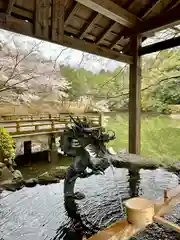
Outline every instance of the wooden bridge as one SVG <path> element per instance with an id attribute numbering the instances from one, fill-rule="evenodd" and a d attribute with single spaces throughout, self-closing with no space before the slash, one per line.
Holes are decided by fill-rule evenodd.
<path id="1" fill-rule="evenodd" d="M 59 133 L 63 132 L 67 124 L 71 123 L 70 113 L 60 113 L 60 114 L 56 114 L 26 115 L 11 115 L 1 116 L 0 124 L 0 128 L 4 128 L 11 134 L 13 138 L 16 138 L 25 136 L 50 134 L 51 133 Z M 84 117 L 86 117 L 91 121 L 94 126 L 101 126 L 102 122 L 102 117 L 101 113 L 95 112 L 86 112 L 88 113 L 78 114 L 71 114 L 71 115 L 75 117 L 77 116 L 81 119 Z"/>
<path id="2" fill-rule="evenodd" d="M 0 128 L 5 128 L 10 134 L 14 139 L 15 144 L 16 148 L 16 156 L 22 155 L 26 152 L 32 153 L 45 151 L 49 150 L 49 156 L 51 156 L 47 158 L 53 159 L 51 155 L 53 151 L 57 152 L 57 149 L 53 150 L 52 144 L 54 144 L 54 139 L 60 137 L 63 132 L 68 124 L 71 124 L 72 120 L 71 121 L 70 115 L 74 117 L 78 117 L 81 119 L 87 117 L 91 122 L 93 126 L 102 126 L 102 117 L 101 113 L 97 112 L 86 112 L 88 113 L 74 114 L 67 113 L 53 114 L 29 115 L 12 115 L 0 116 Z M 47 160 L 50 161 L 52 160 Z"/>

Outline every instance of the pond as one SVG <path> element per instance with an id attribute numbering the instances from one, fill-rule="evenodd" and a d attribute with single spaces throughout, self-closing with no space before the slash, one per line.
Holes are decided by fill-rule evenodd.
<path id="1" fill-rule="evenodd" d="M 64 207 L 63 186 L 63 180 L 58 184 L 53 184 L 45 186 L 37 186 L 33 188 L 24 188 L 14 193 L 6 192 L 3 193 L 0 200 L 0 239 L 5 240 L 53 240 L 64 239 L 75 240 L 81 239 L 76 237 L 72 231 L 73 225 L 72 219 L 67 216 L 67 213 Z M 156 199 L 163 196 L 163 190 L 169 188 L 175 187 L 179 183 L 179 179 L 175 174 L 167 172 L 162 169 L 152 170 L 141 170 L 138 178 L 129 180 L 129 174 L 127 169 L 114 169 L 114 175 L 111 170 L 113 169 L 109 168 L 105 171 L 105 175 L 92 176 L 87 179 L 77 179 L 76 189 L 86 194 L 86 198 L 78 202 L 78 210 L 80 214 L 82 222 L 88 227 L 89 231 L 101 229 L 116 221 L 124 216 L 120 203 L 121 199 L 124 200 L 135 195 L 142 195 L 150 199 Z M 151 236 L 145 239 L 155 239 Z M 177 238 L 172 239 L 180 239 L 179 234 Z"/>
<path id="2" fill-rule="evenodd" d="M 60 239 L 67 240 L 80 240 L 74 231 L 74 222 L 72 217 L 69 217 L 67 211 L 64 206 L 63 185 L 63 180 L 58 184 L 53 184 L 45 186 L 37 186 L 33 188 L 24 188 L 14 193 L 8 192 L 4 192 L 0 197 L 0 240 L 56 240 Z M 177 186 L 180 182 L 179 177 L 162 169 L 152 170 L 142 170 L 134 177 L 130 178 L 128 169 L 114 169 L 114 175 L 110 167 L 105 171 L 105 175 L 92 176 L 87 179 L 78 179 L 76 185 L 76 189 L 86 194 L 86 198 L 77 202 L 81 220 L 90 233 L 95 232 L 124 217 L 125 214 L 121 206 L 121 201 L 137 195 L 146 197 L 150 199 L 156 199 L 163 196 L 163 190 Z M 165 164 L 169 164 L 180 159 L 180 150 L 179 146 L 180 138 L 180 120 L 173 120 L 166 116 L 161 116 L 143 115 L 141 126 L 141 151 L 143 156 L 152 158 Z M 117 139 L 110 144 L 117 151 L 128 148 L 128 121 L 127 114 L 117 114 L 110 117 L 106 122 L 106 128 L 115 130 Z M 60 157 L 50 164 L 45 161 L 45 157 L 39 156 L 39 161 L 33 161 L 30 166 L 18 166 L 26 179 L 36 176 L 48 170 L 54 166 L 61 165 L 68 165 L 73 161 L 69 158 Z M 147 233 L 143 232 L 141 236 L 137 236 L 132 239 L 169 239 L 180 239 L 180 236 L 157 225 Z M 180 220 L 180 215 L 175 211 L 176 221 Z"/>
<path id="3" fill-rule="evenodd" d="M 179 145 L 180 141 L 180 119 L 173 119 L 168 116 L 164 115 L 150 114 L 142 114 L 141 129 L 141 155 L 148 158 L 152 158 L 154 162 L 160 162 L 167 166 L 172 164 L 175 162 L 180 161 L 180 149 Z M 113 113 L 109 113 L 104 115 L 109 117 L 105 119 L 105 128 L 114 130 L 116 134 L 116 139 L 108 145 L 112 146 L 116 152 L 117 151 L 128 149 L 128 114 L 124 113 L 118 114 Z M 26 178 L 35 177 L 40 174 L 48 170 L 53 166 L 62 165 L 68 165 L 72 162 L 70 158 L 65 158 L 61 157 L 49 164 L 43 160 L 47 157 L 42 156 L 36 156 L 35 159 L 30 166 L 20 166 L 19 169 L 23 174 Z"/>

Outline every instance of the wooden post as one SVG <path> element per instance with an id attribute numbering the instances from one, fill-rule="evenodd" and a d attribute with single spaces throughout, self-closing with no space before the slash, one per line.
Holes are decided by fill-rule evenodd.
<path id="1" fill-rule="evenodd" d="M 53 132 L 55 129 L 54 121 L 52 119 L 51 126 Z"/>
<path id="2" fill-rule="evenodd" d="M 141 44 L 141 41 L 140 36 L 132 36 L 131 40 L 132 42 L 131 46 L 132 46 L 131 52 L 133 57 L 133 64 L 130 65 L 129 89 L 129 152 L 132 153 L 136 154 L 140 154 L 140 132 L 141 112 L 141 60 L 139 55 L 138 54 L 139 48 Z"/>
<path id="3" fill-rule="evenodd" d="M 103 113 L 101 111 L 99 114 L 99 126 L 101 126 L 102 128 L 103 124 Z"/>
<path id="4" fill-rule="evenodd" d="M 48 142 L 49 146 L 48 153 L 48 162 L 51 163 L 52 161 L 52 136 L 51 133 L 48 137 Z"/>
<path id="5" fill-rule="evenodd" d="M 56 162 L 58 159 L 58 154 L 56 144 L 56 136 L 54 134 L 50 134 L 48 140 L 49 144 L 48 157 L 48 161 L 49 163 L 53 161 Z"/>
<path id="6" fill-rule="evenodd" d="M 39 128 L 39 126 L 37 125 L 35 125 L 35 132 L 38 132 Z"/>
<path id="7" fill-rule="evenodd" d="M 20 124 L 18 120 L 16 123 L 16 132 L 19 133 L 20 131 Z"/>

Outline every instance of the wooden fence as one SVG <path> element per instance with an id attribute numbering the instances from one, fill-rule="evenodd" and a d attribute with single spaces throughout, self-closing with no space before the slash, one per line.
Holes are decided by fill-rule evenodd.
<path id="1" fill-rule="evenodd" d="M 67 124 L 71 124 L 71 119 L 69 114 L 65 113 L 60 113 L 62 114 L 45 114 L 37 116 L 38 115 L 11 115 L 1 116 L 0 124 L 0 128 L 4 128 L 14 137 L 18 137 L 28 135 L 34 135 L 50 133 L 63 132 Z M 87 112 L 89 113 L 78 114 L 78 118 L 82 119 L 83 117 L 87 117 L 91 122 L 93 126 L 101 126 L 102 124 L 102 118 L 101 113 L 91 112 Z M 70 114 L 74 117 L 75 117 L 77 116 L 76 114 Z"/>

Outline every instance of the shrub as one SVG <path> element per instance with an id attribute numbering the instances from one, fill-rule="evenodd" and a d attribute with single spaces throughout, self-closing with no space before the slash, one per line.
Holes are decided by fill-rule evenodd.
<path id="1" fill-rule="evenodd" d="M 5 158 L 9 160 L 14 160 L 15 158 L 15 153 L 14 142 L 12 138 L 9 134 L 4 128 L 0 128 L 0 159 L 2 162 Z"/>

